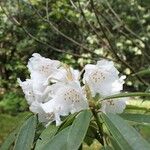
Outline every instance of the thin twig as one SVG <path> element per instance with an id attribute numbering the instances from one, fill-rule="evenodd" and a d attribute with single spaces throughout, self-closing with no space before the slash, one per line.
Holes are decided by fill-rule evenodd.
<path id="1" fill-rule="evenodd" d="M 99 131 L 99 136 L 100 134 L 99 140 L 102 145 L 104 145 L 103 133 L 102 124 L 99 119 L 99 117 L 97 113 L 97 111 L 96 113 L 94 109 L 90 110 L 92 111 L 94 117 Z"/>
<path id="2" fill-rule="evenodd" d="M 80 0 L 78 0 L 79 8 L 80 12 L 83 17 L 83 18 L 87 24 L 97 36 L 102 42 L 103 43 L 107 46 L 107 44 L 103 39 L 101 36 L 102 35 L 99 35 L 94 26 L 91 25 L 88 21 L 86 17 L 84 12 L 80 3 Z"/>
<path id="3" fill-rule="evenodd" d="M 77 10 L 79 9 L 77 7 L 72 0 L 70 0 L 71 5 Z"/>
<path id="4" fill-rule="evenodd" d="M 95 52 L 94 54 L 94 51 L 90 50 L 86 47 L 73 39 L 62 32 L 50 21 L 42 17 L 38 10 L 33 6 L 31 0 L 28 0 L 30 3 L 35 12 L 41 19 L 42 20 L 47 23 L 48 23 L 50 27 L 54 29 L 56 32 L 57 33 L 59 34 L 68 40 L 82 48 L 88 52 L 92 53 L 93 55 L 98 56 Z"/>
<path id="5" fill-rule="evenodd" d="M 48 5 L 49 4 L 48 0 L 46 0 L 46 4 L 45 7 L 47 20 L 49 20 L 49 16 Z"/>

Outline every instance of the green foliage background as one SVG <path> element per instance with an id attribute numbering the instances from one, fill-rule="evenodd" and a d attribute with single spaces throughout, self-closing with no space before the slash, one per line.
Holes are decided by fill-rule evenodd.
<path id="1" fill-rule="evenodd" d="M 149 91 L 150 87 L 150 44 L 149 46 L 150 38 L 150 9 L 149 0 L 89 0 L 91 1 L 83 0 L 2 0 L 0 3 L 0 56 L 0 75 L 1 73 L 0 82 L 0 112 L 3 113 L 1 117 L 3 118 L 3 114 L 9 114 L 15 116 L 20 112 L 27 111 L 28 107 L 24 99 L 22 92 L 18 86 L 17 79 L 19 77 L 23 80 L 29 76 L 26 66 L 28 60 L 34 52 L 40 53 L 43 56 L 53 59 L 57 59 L 75 67 L 81 69 L 86 63 L 94 63 L 102 58 L 113 60 L 121 73 L 127 76 L 126 82 L 124 87 L 125 91 Z M 140 73 L 141 70 L 145 72 Z"/>

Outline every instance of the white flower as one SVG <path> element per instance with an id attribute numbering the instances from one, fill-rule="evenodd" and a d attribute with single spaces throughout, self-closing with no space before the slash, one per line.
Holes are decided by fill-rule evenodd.
<path id="1" fill-rule="evenodd" d="M 51 76 L 50 75 L 48 80 L 50 81 L 51 80 L 55 82 L 59 81 L 60 82 L 65 82 L 66 83 L 70 81 L 77 81 L 79 78 L 79 71 L 72 68 L 68 66 L 65 66 L 58 68 L 56 73 L 55 71 Z"/>
<path id="2" fill-rule="evenodd" d="M 27 101 L 30 106 L 29 107 L 30 111 L 34 113 L 34 114 L 38 114 L 38 118 L 39 122 L 41 122 L 46 126 L 50 124 L 50 123 L 54 121 L 54 114 L 52 113 L 44 113 L 46 112 L 42 109 L 41 104 L 48 101 L 52 96 L 51 97 L 51 92 L 49 91 L 55 90 L 51 87 L 52 88 L 48 87 L 47 87 L 40 91 L 35 90 L 34 87 L 33 83 L 34 83 L 31 79 L 27 79 L 27 80 L 23 82 L 19 79 L 18 80 L 18 81 L 23 90 L 23 91 L 25 95 L 25 97 Z"/>
<path id="3" fill-rule="evenodd" d="M 34 93 L 33 88 L 33 83 L 31 79 L 25 79 L 27 80 L 23 82 L 19 79 L 18 78 L 18 82 L 22 89 L 25 95 L 26 101 L 27 99 L 28 104 L 32 104 L 31 103 L 38 98 L 37 94 L 38 95 L 38 93 L 36 94 Z"/>
<path id="4" fill-rule="evenodd" d="M 49 95 L 50 97 L 49 93 L 50 95 L 50 87 L 48 86 L 46 86 L 37 81 L 30 79 L 25 79 L 27 80 L 22 82 L 19 78 L 18 81 L 18 82 L 22 89 L 25 95 L 25 97 L 29 105 L 33 102 L 35 101 L 40 102 L 45 102 L 49 100 L 50 99 Z"/>
<path id="5" fill-rule="evenodd" d="M 34 56 L 30 58 L 27 66 L 31 74 L 31 79 L 39 81 L 41 81 L 41 83 L 43 83 L 47 80 L 49 76 L 55 72 L 57 72 L 57 68 L 60 66 L 60 62 L 56 60 L 52 60 L 41 56 L 40 54 L 35 53 L 31 56 Z"/>
<path id="6" fill-rule="evenodd" d="M 61 123 L 60 116 L 65 116 L 71 113 L 79 112 L 80 110 L 87 109 L 88 107 L 87 99 L 86 98 L 82 91 L 82 89 L 79 83 L 80 82 L 70 81 L 70 82 L 66 84 L 64 83 L 61 84 L 61 86 L 59 82 L 60 87 L 57 89 L 57 93 L 54 97 L 54 98 L 47 102 L 43 104 L 41 104 L 42 107 L 46 114 L 47 113 L 54 113 L 56 122 L 56 125 L 59 125 Z M 57 82 L 56 84 L 58 84 Z"/>
<path id="7" fill-rule="evenodd" d="M 118 113 L 119 114 L 123 112 L 126 106 L 126 100 L 123 98 L 119 98 L 121 99 L 112 99 L 101 101 L 101 109 L 100 110 L 105 113 L 111 113 L 115 114 Z"/>
<path id="8" fill-rule="evenodd" d="M 55 118 L 54 117 L 54 113 L 44 113 L 46 112 L 42 109 L 41 105 L 42 104 L 36 101 L 34 101 L 30 106 L 29 108 L 31 112 L 32 111 L 34 114 L 38 114 L 38 118 L 39 122 L 41 122 L 46 126 L 47 126 L 52 122 L 53 122 Z"/>
<path id="9" fill-rule="evenodd" d="M 100 60 L 102 61 L 98 61 L 96 65 L 93 65 L 89 64 L 85 66 L 85 71 L 83 79 L 84 84 L 86 82 L 90 88 L 91 91 L 93 96 L 95 96 L 97 92 L 98 93 L 103 97 L 110 95 L 115 94 L 119 92 L 123 89 L 123 85 L 125 77 L 126 76 L 123 76 L 119 78 L 119 74 L 118 70 L 114 67 L 114 63 L 110 61 L 104 60 Z"/>

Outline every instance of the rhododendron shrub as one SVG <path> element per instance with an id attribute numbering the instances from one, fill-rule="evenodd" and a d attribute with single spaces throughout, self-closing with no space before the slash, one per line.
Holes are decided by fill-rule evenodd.
<path id="1" fill-rule="evenodd" d="M 144 93 L 129 93 L 123 92 L 123 86 L 126 77 L 120 74 L 112 61 L 104 60 L 105 59 L 100 60 L 95 64 L 89 64 L 85 65 L 81 72 L 57 60 L 53 60 L 41 56 L 40 54 L 34 53 L 30 59 L 27 66 L 30 73 L 30 78 L 22 81 L 18 77 L 18 82 L 23 91 L 31 112 L 34 114 L 28 118 L 18 129 L 14 131 L 14 139 L 10 142 L 4 143 L 3 147 L 10 147 L 14 143 L 14 149 L 33 149 L 46 150 L 44 149 L 53 150 L 72 150 L 82 149 L 82 145 L 85 143 L 89 145 L 96 139 L 101 144 L 101 148 L 106 149 L 121 149 L 125 150 L 130 149 L 136 149 L 149 150 L 150 146 L 148 142 L 142 138 L 140 134 L 126 121 L 124 119 L 124 113 L 126 116 L 126 120 L 134 121 L 136 123 L 140 123 L 140 119 L 138 115 L 128 112 L 128 106 L 129 96 L 137 96 L 144 95 Z M 140 114 L 147 118 L 142 122 L 147 123 L 149 122 L 148 115 Z M 149 96 L 149 93 L 145 93 L 145 96 Z M 134 119 L 134 115 L 138 119 Z"/>

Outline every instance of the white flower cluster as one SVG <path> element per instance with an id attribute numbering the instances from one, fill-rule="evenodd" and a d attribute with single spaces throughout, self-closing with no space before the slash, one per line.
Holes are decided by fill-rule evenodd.
<path id="1" fill-rule="evenodd" d="M 30 78 L 22 82 L 19 78 L 18 81 L 22 88 L 25 95 L 27 101 L 30 106 L 30 110 L 36 114 L 38 114 L 39 121 L 45 124 L 47 127 L 51 122 L 56 121 L 56 125 L 59 125 L 61 122 L 61 116 L 66 116 L 73 113 L 78 112 L 81 110 L 89 108 L 88 102 L 88 98 L 84 89 L 84 84 L 82 87 L 79 80 L 80 72 L 69 67 L 56 60 L 52 60 L 47 58 L 42 57 L 40 54 L 34 53 L 32 58 L 30 59 L 27 66 L 29 70 L 30 74 Z M 110 95 L 119 93 L 123 89 L 123 85 L 125 77 L 123 76 L 119 78 L 119 73 L 115 67 L 113 63 L 105 60 L 98 61 L 96 65 L 89 64 L 85 66 L 85 72 L 83 76 L 83 83 L 88 85 L 93 98 L 97 93 L 103 98 Z M 114 113 L 122 113 L 125 108 L 126 104 L 125 99 L 120 99 L 118 100 L 109 100 L 101 101 L 101 109 L 99 109 L 105 113 L 107 112 Z"/>

